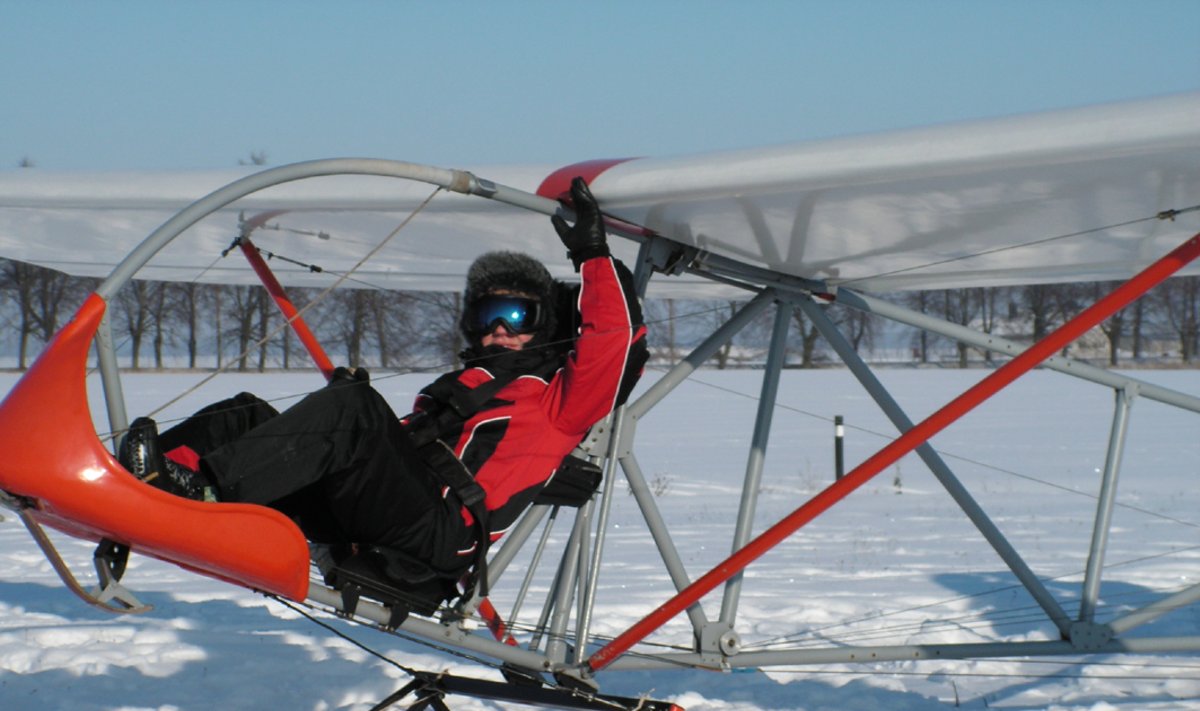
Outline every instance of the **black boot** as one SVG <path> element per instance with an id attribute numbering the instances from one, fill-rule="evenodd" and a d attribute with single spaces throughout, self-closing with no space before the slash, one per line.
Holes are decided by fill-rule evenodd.
<path id="1" fill-rule="evenodd" d="M 214 500 L 210 487 L 206 487 L 202 476 L 180 464 L 164 457 L 158 442 L 157 425 L 151 418 L 139 417 L 131 423 L 129 431 L 121 445 L 118 457 L 121 464 L 137 478 L 168 493 L 197 501 Z"/>

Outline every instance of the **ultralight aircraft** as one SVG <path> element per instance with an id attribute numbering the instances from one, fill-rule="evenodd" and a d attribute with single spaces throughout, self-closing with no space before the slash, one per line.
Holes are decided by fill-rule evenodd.
<path id="1" fill-rule="evenodd" d="M 582 708 L 668 708 L 670 704 L 601 694 L 605 675 L 622 670 L 693 668 L 721 670 L 896 660 L 1200 651 L 1200 637 L 1131 637 L 1127 634 L 1168 611 L 1200 600 L 1200 584 L 1190 584 L 1146 606 L 1098 622 L 1099 592 L 1124 438 L 1135 396 L 1200 413 L 1200 394 L 1181 393 L 1060 355 L 1067 345 L 1172 275 L 1200 273 L 1200 92 L 1132 102 L 757 149 L 677 157 L 600 160 L 559 167 L 515 166 L 458 170 L 371 159 L 317 160 L 256 171 L 72 174 L 26 170 L 0 173 L 0 256 L 104 280 L 0 404 L 0 501 L 18 514 L 68 586 L 92 605 L 123 614 L 147 609 L 122 579 L 129 553 L 154 557 L 291 603 L 329 611 L 467 654 L 503 669 L 507 683 L 421 673 L 380 707 L 403 700 L 444 709 L 444 694 L 464 693 L 535 704 Z M 571 211 L 562 200 L 577 174 L 589 181 L 642 294 L 740 299 L 740 309 L 632 401 L 594 428 L 577 452 L 600 466 L 604 483 L 577 502 L 542 502 L 532 507 L 490 556 L 487 590 L 511 585 L 523 601 L 533 572 L 512 576 L 517 551 L 532 546 L 539 561 L 560 509 L 575 518 L 537 622 L 503 619 L 485 595 L 466 595 L 426 616 L 364 585 L 328 586 L 310 560 L 310 548 L 293 521 L 266 507 L 181 500 L 137 481 L 112 455 L 128 421 L 108 306 L 130 279 L 265 285 L 323 372 L 334 368 L 284 289 L 291 285 L 455 291 L 474 255 L 497 247 L 530 252 L 570 279 L 545 216 Z M 910 451 L 915 451 L 1043 612 L 1047 639 L 944 644 L 743 649 L 736 619 L 746 567 Z M 1035 366 L 1112 388 L 1116 405 L 1078 610 L 1070 614 L 927 440 Z M 771 308 L 776 313 L 730 556 L 701 576 L 691 577 L 639 463 L 636 440 L 641 419 L 738 332 Z M 772 526 L 755 532 L 755 509 L 792 311 L 804 311 L 900 433 L 894 440 Z M 824 312 L 834 302 L 992 351 L 1003 364 L 925 419 L 914 423 Z M 897 306 L 876 296 L 879 292 L 1104 280 L 1124 283 L 1043 339 L 1027 347 Z M 599 576 L 620 554 L 604 555 L 615 480 L 623 476 L 677 593 L 619 635 L 599 639 L 591 633 Z M 97 587 L 88 590 L 56 551 L 43 526 L 96 542 Z M 96 433 L 84 385 L 94 342 L 111 437 Z M 652 646 L 656 630 L 683 614 L 695 635 L 690 648 Z"/>

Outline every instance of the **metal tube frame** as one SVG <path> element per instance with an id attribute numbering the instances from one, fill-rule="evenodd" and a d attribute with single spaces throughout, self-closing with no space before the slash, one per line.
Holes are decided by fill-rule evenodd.
<path id="1" fill-rule="evenodd" d="M 730 552 L 737 551 L 750 540 L 766 455 L 780 376 L 786 357 L 787 338 L 793 310 L 790 302 L 782 301 L 777 304 L 754 429 L 752 436 L 737 519 Z M 721 624 L 732 626 L 736 617 L 743 577 L 740 572 L 726 583 L 719 620 Z"/>
<path id="2" fill-rule="evenodd" d="M 915 449 L 918 455 L 988 542 L 1056 625 L 1065 638 L 1070 632 L 1070 621 L 1066 613 L 953 473 L 937 452 L 927 442 Z M 914 425 L 890 394 L 820 307 L 809 299 L 798 299 L 799 305 L 896 428 L 901 433 L 911 430 Z"/>
<path id="3" fill-rule="evenodd" d="M 1117 389 L 1117 404 L 1095 523 L 1079 618 L 1058 641 L 944 645 L 896 645 L 755 651 L 742 651 L 728 645 L 700 645 L 696 652 L 623 655 L 609 661 L 606 669 L 664 669 L 686 665 L 749 668 L 783 665 L 949 658 L 1200 651 L 1200 637 L 1114 638 L 1178 607 L 1200 601 L 1200 584 L 1124 615 L 1107 625 L 1093 625 L 1104 551 L 1131 400 L 1135 394 L 1200 413 L 1200 399 L 1059 356 L 1051 356 L 1043 366 Z M 754 299 L 616 417 L 605 463 L 611 475 L 613 458 L 619 463 L 677 590 L 692 585 L 632 450 L 639 420 L 708 358 L 774 301 L 797 304 L 810 315 L 821 313 L 806 297 L 835 291 L 818 282 L 793 277 L 685 247 L 688 263 L 672 266 L 671 272 L 685 271 L 756 292 Z M 273 185 L 316 176 L 348 174 L 388 176 L 421 181 L 545 214 L 566 213 L 557 202 L 490 182 L 465 172 L 382 160 L 336 159 L 283 166 L 243 178 L 197 201 L 158 228 L 120 264 L 95 292 L 107 301 L 162 247 L 207 215 L 244 196 Z M 591 669 L 569 666 L 563 647 L 572 594 L 581 591 L 579 649 L 585 648 L 604 538 L 598 531 L 591 567 L 585 567 L 586 511 L 580 512 L 542 615 L 542 625 L 552 615 L 551 638 L 547 653 L 516 647 L 472 633 L 450 620 L 438 623 L 410 617 L 399 628 L 405 632 L 528 668 L 587 676 Z M 931 447 L 921 444 L 918 453 L 1063 633 L 1064 614 Z M 1013 357 L 1024 349 L 1016 343 L 935 319 L 847 289 L 836 290 L 839 303 Z M 780 360 L 768 366 L 748 464 L 734 547 L 749 531 L 775 395 Z M 112 431 L 128 427 L 111 331 L 104 323 L 96 339 L 97 355 Z M 826 320 L 815 321 L 862 383 L 902 432 L 914 427 L 861 361 Z M 637 266 L 639 286 L 644 287 L 652 266 L 662 271 L 662 254 L 679 255 L 677 246 L 641 231 L 624 235 L 644 243 Z M 706 630 L 732 628 L 741 585 L 727 585 L 719 624 L 709 623 L 698 602 L 686 607 L 699 641 Z M 362 600 L 356 615 L 386 625 L 392 617 L 387 608 Z M 309 601 L 341 610 L 340 594 L 313 583 Z M 498 555 L 496 579 L 515 553 L 506 545 Z M 771 349 L 782 348 L 781 306 Z M 523 543 L 539 522 L 532 517 L 520 536 Z M 608 502 L 603 502 L 598 526 L 605 527 Z"/>

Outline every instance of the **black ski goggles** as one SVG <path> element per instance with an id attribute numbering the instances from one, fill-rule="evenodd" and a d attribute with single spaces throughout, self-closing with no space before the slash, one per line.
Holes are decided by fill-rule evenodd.
<path id="1" fill-rule="evenodd" d="M 544 324 L 544 312 L 538 300 L 511 295 L 487 295 L 469 305 L 466 322 L 472 333 L 480 335 L 492 332 L 498 324 L 503 324 L 508 331 L 514 334 L 525 334 L 537 331 Z"/>

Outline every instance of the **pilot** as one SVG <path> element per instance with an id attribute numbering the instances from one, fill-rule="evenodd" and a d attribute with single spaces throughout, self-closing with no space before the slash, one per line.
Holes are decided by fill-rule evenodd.
<path id="1" fill-rule="evenodd" d="M 582 281 L 576 290 L 554 280 L 541 262 L 518 252 L 490 252 L 479 257 L 468 270 L 460 328 L 467 341 L 463 369 L 445 374 L 418 394 L 412 414 L 398 418 L 362 370 L 338 368 L 328 385 L 281 413 L 248 392 L 209 406 L 160 436 L 149 417 L 135 420 L 119 451 L 122 464 L 138 477 L 173 494 L 198 499 L 264 504 L 291 516 L 310 541 L 331 546 L 337 559 L 368 555 L 393 581 L 432 582 L 445 600 L 452 596 L 447 586 L 472 569 L 479 575 L 487 545 L 505 532 L 551 478 L 570 464 L 569 454 L 594 424 L 627 398 L 647 358 L 644 325 L 628 268 L 610 255 L 600 210 L 585 182 L 577 177 L 570 187 L 577 218 L 572 226 L 556 215 L 551 219 Z"/>

